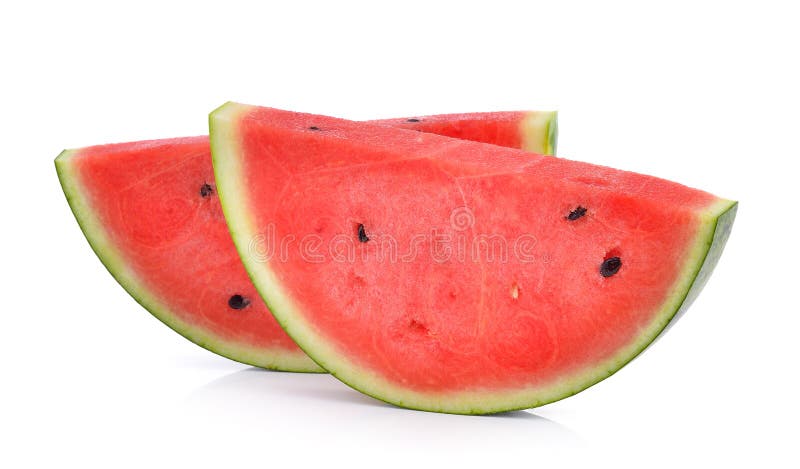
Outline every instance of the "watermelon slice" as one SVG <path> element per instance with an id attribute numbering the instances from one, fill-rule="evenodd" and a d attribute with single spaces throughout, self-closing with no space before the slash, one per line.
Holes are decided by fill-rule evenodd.
<path id="1" fill-rule="evenodd" d="M 222 207 L 236 245 L 252 280 L 282 326 L 308 355 L 346 384 L 378 399 L 409 408 L 452 413 L 490 413 L 537 406 L 570 396 L 613 374 L 648 346 L 699 292 L 720 255 L 734 219 L 737 204 L 663 179 L 489 145 L 332 118 L 229 103 L 212 113 L 210 120 L 213 161 Z"/>
<path id="2" fill-rule="evenodd" d="M 100 146 L 65 151 L 56 160 L 58 175 L 70 205 L 90 244 L 111 273 L 132 296 L 156 317 L 194 343 L 233 360 L 261 367 L 289 371 L 324 371 L 299 349 L 280 327 L 252 286 L 231 241 L 217 198 L 207 136 Z M 381 125 L 398 125 L 428 132 L 441 128 L 471 138 L 548 152 L 555 149 L 555 112 L 503 112 L 437 116 L 381 121 Z"/>

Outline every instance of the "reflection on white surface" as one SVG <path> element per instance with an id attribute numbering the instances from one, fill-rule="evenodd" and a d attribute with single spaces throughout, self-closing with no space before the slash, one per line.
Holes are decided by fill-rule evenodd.
<path id="1" fill-rule="evenodd" d="M 486 416 L 464 416 L 440 414 L 402 409 L 364 395 L 344 385 L 329 374 L 282 373 L 250 368 L 229 374 L 208 383 L 190 394 L 184 402 L 184 410 L 207 423 L 211 420 L 235 425 L 237 429 L 248 428 L 271 433 L 270 423 L 279 423 L 281 438 L 286 438 L 293 433 L 302 438 L 314 435 L 326 436 L 328 440 L 360 438 L 366 442 L 384 440 L 389 435 L 395 444 L 405 441 L 409 444 L 460 450 L 479 441 L 494 440 L 492 445 L 515 449 L 530 448 L 542 444 L 550 446 L 563 444 L 573 446 L 581 439 L 563 425 L 528 411 L 518 411 Z"/>

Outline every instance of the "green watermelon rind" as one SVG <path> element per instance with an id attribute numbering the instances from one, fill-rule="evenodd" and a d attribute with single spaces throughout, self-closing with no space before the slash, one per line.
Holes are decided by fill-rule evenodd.
<path id="1" fill-rule="evenodd" d="M 670 324 L 686 310 L 707 281 L 720 256 L 731 230 L 738 204 L 734 201 L 718 199 L 700 216 L 696 238 L 685 259 L 682 274 L 651 323 L 634 341 L 611 358 L 556 382 L 546 388 L 497 391 L 468 390 L 446 393 L 425 393 L 399 388 L 374 373 L 359 367 L 329 344 L 297 311 L 287 292 L 266 264 L 250 256 L 247 249 L 250 240 L 258 232 L 247 210 L 246 196 L 240 182 L 246 179 L 241 171 L 238 121 L 253 107 L 236 103 L 227 103 L 211 113 L 209 117 L 213 161 L 218 190 L 227 224 L 250 278 L 287 334 L 317 363 L 347 385 L 365 394 L 394 405 L 419 410 L 459 414 L 486 414 L 533 408 L 560 400 L 578 393 L 614 374 L 646 349 Z"/>
<path id="2" fill-rule="evenodd" d="M 252 346 L 221 338 L 205 328 L 190 324 L 182 319 L 173 311 L 156 297 L 130 267 L 124 255 L 112 242 L 102 222 L 92 208 L 86 192 L 81 183 L 80 176 L 73 171 L 70 161 L 80 150 L 64 150 L 55 160 L 56 171 L 64 193 L 72 211 L 83 233 L 96 255 L 116 281 L 144 308 L 160 321 L 188 340 L 203 348 L 219 355 L 241 363 L 268 369 L 293 372 L 308 372 L 325 373 L 322 369 L 306 355 L 300 351 L 293 352 L 277 348 L 263 348 Z"/>
<path id="3" fill-rule="evenodd" d="M 521 144 L 521 149 L 535 153 L 546 155 L 556 155 L 557 146 L 558 128 L 557 111 L 531 111 L 526 113 L 520 124 L 519 129 L 522 141 Z"/>
<path id="4" fill-rule="evenodd" d="M 557 155 L 558 128 L 557 111 L 553 111 L 550 117 L 547 122 L 547 126 L 546 139 L 547 145 L 546 149 L 545 154 L 550 155 Z"/>

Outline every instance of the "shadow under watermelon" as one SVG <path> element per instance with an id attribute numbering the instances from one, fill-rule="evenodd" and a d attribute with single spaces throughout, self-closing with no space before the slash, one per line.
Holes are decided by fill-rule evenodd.
<path id="1" fill-rule="evenodd" d="M 366 426 L 373 431 L 385 430 L 396 435 L 406 429 L 426 432 L 445 430 L 453 436 L 463 432 L 486 430 L 527 434 L 531 431 L 564 441 L 576 442 L 580 439 L 574 432 L 563 425 L 529 411 L 514 411 L 482 416 L 471 416 L 440 414 L 402 409 L 362 394 L 346 386 L 328 374 L 287 373 L 254 368 L 246 368 L 218 378 L 198 388 L 186 398 L 184 403 L 191 412 L 201 412 L 214 418 L 247 422 L 257 425 L 287 418 L 307 424 L 312 420 L 320 429 L 329 426 L 340 431 L 348 431 L 345 425 Z"/>

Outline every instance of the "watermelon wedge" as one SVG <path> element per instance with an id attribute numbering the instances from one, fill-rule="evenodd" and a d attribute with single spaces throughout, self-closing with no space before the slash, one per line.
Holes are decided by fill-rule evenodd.
<path id="1" fill-rule="evenodd" d="M 56 159 L 56 168 L 67 199 L 87 239 L 108 270 L 133 297 L 157 318 L 191 341 L 218 354 L 246 364 L 285 371 L 322 372 L 321 368 L 304 354 L 282 330 L 256 292 L 243 267 L 230 238 L 217 197 L 207 136 L 99 146 L 65 151 Z M 463 137 L 533 149 L 544 152 L 554 150 L 556 117 L 554 112 L 503 112 L 437 116 L 381 121 L 380 125 L 398 125 L 426 132 L 444 128 Z"/>
<path id="2" fill-rule="evenodd" d="M 214 169 L 223 211 L 241 257 L 255 285 L 284 329 L 310 357 L 345 383 L 369 395 L 403 407 L 449 413 L 490 413 L 538 406 L 570 396 L 613 374 L 648 346 L 700 291 L 719 257 L 734 220 L 737 203 L 658 178 L 501 147 L 333 118 L 229 103 L 210 114 L 210 132 Z"/>

